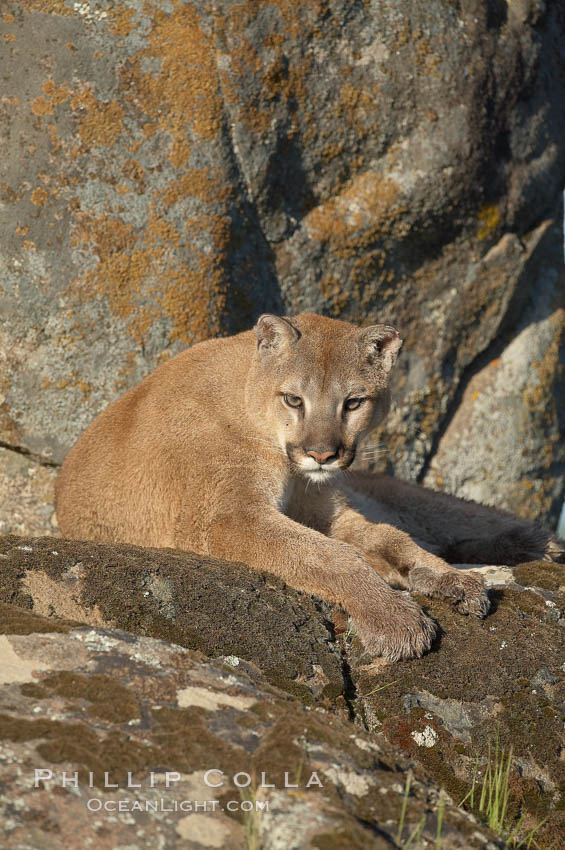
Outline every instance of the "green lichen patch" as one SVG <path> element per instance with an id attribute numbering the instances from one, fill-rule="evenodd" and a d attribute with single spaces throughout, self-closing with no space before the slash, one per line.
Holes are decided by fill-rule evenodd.
<path id="1" fill-rule="evenodd" d="M 89 715 L 114 723 L 121 723 L 140 716 L 138 699 L 117 680 L 109 676 L 96 674 L 88 676 L 68 671 L 61 671 L 47 676 L 36 683 L 26 683 L 21 686 L 22 694 L 39 700 L 56 696 L 79 701 L 84 700 L 92 703 L 88 708 Z"/>
<path id="2" fill-rule="evenodd" d="M 311 846 L 320 850 L 364 850 L 367 846 L 367 833 L 358 826 L 348 825 L 347 830 L 341 830 L 337 832 L 319 834 L 312 839 Z M 379 837 L 373 837 L 373 842 L 370 846 L 376 850 L 390 850 L 391 845 L 389 840 Z"/>
<path id="3" fill-rule="evenodd" d="M 36 633 L 46 633 L 50 632 L 67 633 L 70 628 L 79 624 L 73 621 L 65 620 L 53 620 L 39 616 L 16 605 L 0 602 L 0 633 L 10 635 L 20 635 Z"/>
<path id="4" fill-rule="evenodd" d="M 9 740 L 14 742 L 37 741 L 36 748 L 38 754 L 51 764 L 71 763 L 76 767 L 81 782 L 88 785 L 91 772 L 94 785 L 104 788 L 106 773 L 110 782 L 126 785 L 128 771 L 138 772 L 159 763 L 159 751 L 154 747 L 130 740 L 128 735 L 115 730 L 100 735 L 83 723 L 67 723 L 48 719 L 32 720 L 0 714 L 0 740 Z"/>
<path id="5" fill-rule="evenodd" d="M 300 683 L 293 680 L 286 675 L 279 669 L 271 669 L 264 670 L 267 681 L 275 687 L 287 692 L 296 698 L 302 701 L 306 705 L 311 705 L 314 701 L 312 694 L 306 685 Z"/>
<path id="6" fill-rule="evenodd" d="M 533 586 L 556 592 L 560 587 L 565 586 L 565 565 L 551 562 L 542 561 L 522 564 L 515 568 L 514 573 L 517 582 L 524 586 Z"/>
<path id="7" fill-rule="evenodd" d="M 234 773 L 239 770 L 246 771 L 250 766 L 249 757 L 241 748 L 235 747 L 209 729 L 207 712 L 203 708 L 193 707 L 182 709 L 165 708 L 152 709 L 152 739 L 159 748 L 165 763 L 175 764 L 175 768 L 188 772 L 209 768 L 212 764 L 227 774 Z"/>

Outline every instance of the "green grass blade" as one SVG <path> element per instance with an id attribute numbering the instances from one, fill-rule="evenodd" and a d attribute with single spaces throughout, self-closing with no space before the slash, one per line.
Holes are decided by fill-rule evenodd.
<path id="1" fill-rule="evenodd" d="M 410 835 L 406 842 L 402 846 L 401 850 L 408 850 L 413 840 L 421 837 L 422 832 L 426 822 L 425 816 L 423 816 Z"/>
<path id="2" fill-rule="evenodd" d="M 475 790 L 476 780 L 478 769 L 479 760 L 477 756 L 475 763 L 471 787 L 468 792 L 459 804 L 459 808 L 469 799 L 469 804 L 471 809 L 475 808 L 474 794 Z"/>
<path id="3" fill-rule="evenodd" d="M 405 788 L 401 811 L 396 841 L 400 844 L 402 834 L 404 826 L 404 823 L 407 806 L 408 798 L 411 782 L 411 774 L 412 773 L 408 772 L 406 780 Z"/>
<path id="4" fill-rule="evenodd" d="M 503 829 L 506 817 L 509 798 L 510 774 L 512 763 L 513 749 L 511 747 L 508 753 L 508 758 L 506 768 L 503 779 L 503 785 L 502 804 L 500 816 L 500 827 Z"/>
<path id="5" fill-rule="evenodd" d="M 487 765 L 486 767 L 483 780 L 480 800 L 479 803 L 479 812 L 483 812 L 485 808 L 486 800 L 487 790 L 490 784 L 491 760 L 491 745 L 489 740 L 488 747 Z"/>
<path id="6" fill-rule="evenodd" d="M 518 850 L 527 842 L 526 850 L 530 850 L 531 844 L 533 840 L 535 834 L 547 821 L 549 817 L 545 817 L 540 823 L 535 825 L 520 843 L 516 846 L 515 850 Z"/>
<path id="7" fill-rule="evenodd" d="M 437 817 L 436 838 L 436 850 L 441 850 L 441 837 L 443 818 L 445 806 L 445 801 L 443 798 L 439 801 Z"/>

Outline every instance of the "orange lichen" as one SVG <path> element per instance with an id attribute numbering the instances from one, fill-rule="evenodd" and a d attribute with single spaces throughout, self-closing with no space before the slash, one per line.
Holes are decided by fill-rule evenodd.
<path id="1" fill-rule="evenodd" d="M 563 366 L 559 359 L 563 340 L 563 329 L 565 325 L 565 309 L 559 308 L 553 315 L 551 320 L 555 331 L 554 335 L 541 361 L 532 361 L 532 370 L 536 370 L 538 380 L 529 382 L 523 395 L 524 404 L 529 412 L 539 418 L 541 416 L 548 424 L 558 421 L 556 401 L 548 389 L 555 380 L 563 371 Z"/>
<path id="2" fill-rule="evenodd" d="M 58 104 L 64 102 L 69 96 L 70 90 L 65 86 L 56 86 L 53 80 L 47 80 L 42 86 L 42 90 L 46 96 L 50 99 L 53 104 Z"/>
<path id="3" fill-rule="evenodd" d="M 47 126 L 47 133 L 48 135 L 52 153 L 55 154 L 62 150 L 64 147 L 63 143 L 58 134 L 57 130 L 56 125 L 52 124 Z"/>
<path id="4" fill-rule="evenodd" d="M 74 109 L 85 109 L 86 113 L 78 123 L 78 134 L 85 145 L 112 146 L 121 135 L 123 126 L 124 108 L 116 101 L 111 101 L 107 103 L 97 101 L 89 86 L 85 86 L 79 94 L 75 94 L 71 101 Z"/>
<path id="5" fill-rule="evenodd" d="M 337 106 L 340 119 L 345 121 L 359 133 L 365 132 L 367 122 L 369 117 L 377 108 L 378 103 L 377 99 L 379 92 L 379 87 L 373 84 L 370 93 L 364 89 L 354 86 L 350 82 L 346 82 L 341 86 L 340 93 L 340 102 Z"/>
<path id="6" fill-rule="evenodd" d="M 48 196 L 46 190 L 41 187 L 37 187 L 31 194 L 31 200 L 34 205 L 41 207 L 46 203 Z"/>
<path id="7" fill-rule="evenodd" d="M 342 315 L 344 310 L 352 299 L 352 293 L 344 286 L 342 281 L 332 275 L 328 275 L 320 280 L 319 285 L 320 291 L 325 300 L 325 307 L 331 315 L 338 316 Z"/>
<path id="8" fill-rule="evenodd" d="M 40 116 L 42 115 L 53 114 L 53 106 L 50 100 L 40 95 L 32 102 L 31 107 L 31 111 L 36 115 Z"/>
<path id="9" fill-rule="evenodd" d="M 182 139 L 178 138 L 173 143 L 170 158 L 171 163 L 176 170 L 186 165 L 190 157 L 190 147 L 186 139 Z"/>
<path id="10" fill-rule="evenodd" d="M 54 14 L 62 16 L 73 16 L 77 13 L 71 7 L 67 6 L 65 0 L 20 0 L 19 5 L 29 11 L 36 11 L 48 14 Z"/>
<path id="11" fill-rule="evenodd" d="M 148 223 L 142 243 L 138 243 L 133 230 L 118 219 L 103 218 L 95 220 L 83 219 L 74 240 L 90 243 L 99 260 L 98 264 L 73 286 L 76 297 L 91 298 L 94 291 L 97 297 L 106 297 L 111 311 L 127 320 L 129 331 L 136 342 L 140 343 L 146 336 L 152 324 L 165 314 L 172 319 L 171 341 L 187 342 L 206 338 L 218 330 L 217 320 L 213 320 L 214 313 L 221 308 L 223 303 L 221 262 L 222 250 L 228 238 L 224 223 L 215 224 L 205 221 L 186 222 L 186 229 L 199 233 L 203 227 L 211 232 L 210 254 L 200 252 L 193 246 L 190 265 L 181 261 L 171 247 L 180 243 L 180 235 L 173 225 L 154 213 Z"/>
<path id="12" fill-rule="evenodd" d="M 175 2 L 171 15 L 160 9 L 154 10 L 153 25 L 148 37 L 150 47 L 140 50 L 132 60 L 129 71 L 132 92 L 141 104 L 145 114 L 157 120 L 159 127 L 170 133 L 175 141 L 186 142 L 186 130 L 187 124 L 201 139 L 210 140 L 217 136 L 221 127 L 222 106 L 219 94 L 219 85 L 215 60 L 215 49 L 212 39 L 201 27 L 195 7 L 185 6 Z M 161 70 L 155 74 L 141 71 L 141 61 L 145 56 L 161 59 Z"/>
<path id="13" fill-rule="evenodd" d="M 108 16 L 110 23 L 110 32 L 114 35 L 121 35 L 126 36 L 130 34 L 135 27 L 134 19 L 134 9 L 109 7 L 108 12 Z"/>
<path id="14" fill-rule="evenodd" d="M 101 259 L 113 254 L 125 252 L 132 249 L 135 244 L 135 236 L 132 227 L 125 224 L 121 219 L 104 215 L 95 219 L 83 213 L 77 216 L 77 224 L 73 236 L 73 245 L 89 242 L 93 251 Z"/>
<path id="15" fill-rule="evenodd" d="M 145 171 L 139 162 L 134 159 L 127 159 L 122 168 L 122 173 L 131 180 L 138 184 L 140 188 L 143 186 L 145 177 Z"/>
<path id="16" fill-rule="evenodd" d="M 213 37 L 201 26 L 199 7 L 173 1 L 171 13 L 157 3 L 146 3 L 143 13 L 150 26 L 145 45 L 119 66 L 119 90 L 109 102 L 104 102 L 91 84 L 57 86 L 53 80 L 46 81 L 31 107 L 37 116 L 51 115 L 63 108 L 74 118 L 76 132 L 60 136 L 54 123 L 46 127 L 53 154 L 63 150 L 68 161 L 77 160 L 77 174 L 90 147 L 120 144 L 112 153 L 114 168 L 110 179 L 91 159 L 93 172 L 67 178 L 64 187 L 78 183 L 75 197 L 67 199 L 73 222 L 72 242 L 93 259 L 68 290 L 75 307 L 60 341 L 62 347 L 72 346 L 90 332 L 90 311 L 77 309 L 76 303 L 102 300 L 111 314 L 122 319 L 129 335 L 139 346 L 155 321 L 168 320 L 170 341 L 189 343 L 219 333 L 226 298 L 225 259 L 231 237 L 230 192 L 227 176 L 219 169 L 189 166 L 196 137 L 209 143 L 219 137 L 224 117 Z M 106 179 L 114 198 L 113 213 L 103 216 L 90 214 L 80 188 L 89 177 Z M 169 159 L 173 173 L 150 184 L 145 169 L 146 141 L 156 134 Z M 117 41 L 137 27 L 136 15 L 129 10 L 109 10 L 108 31 Z M 135 200 L 130 188 L 143 196 L 144 219 L 137 228 L 121 219 L 121 210 Z M 279 83 L 275 64 L 265 82 L 276 100 Z M 47 191 L 37 188 L 33 194 L 34 203 L 46 203 Z M 196 199 L 201 215 L 190 218 L 191 198 Z M 56 14 L 58 4 L 40 3 Z"/>
<path id="17" fill-rule="evenodd" d="M 230 237 L 231 221 L 224 211 L 229 195 L 224 174 L 205 168 L 187 168 L 191 152 L 190 133 L 212 141 L 219 133 L 223 121 L 214 45 L 209 35 L 201 28 L 196 9 L 175 2 L 171 14 L 153 6 L 145 9 L 153 18 L 147 46 L 135 53 L 121 70 L 121 104 L 138 116 L 142 135 L 146 140 L 158 132 L 170 140 L 170 162 L 177 172 L 174 179 L 154 190 L 150 199 L 149 216 L 143 230 L 138 233 L 115 218 L 105 221 L 84 216 L 78 221 L 74 239 L 97 255 L 98 263 L 72 285 L 74 293 L 84 299 L 105 297 L 111 312 L 125 319 L 129 332 L 137 343 L 142 342 L 152 324 L 165 316 L 171 320 L 170 341 L 191 342 L 217 333 L 225 299 L 223 261 Z M 206 211 L 197 219 L 183 219 L 179 230 L 167 217 L 167 212 L 177 203 L 193 197 Z M 138 160 L 129 159 L 121 169 L 142 190 L 145 175 Z M 73 108 L 93 109 L 92 94 L 88 89 L 73 98 Z M 126 150 L 138 152 L 145 142 L 131 137 L 126 143 Z M 161 59 L 160 70 L 146 70 L 144 59 Z M 179 255 L 180 244 L 190 245 L 190 250 Z M 120 194 L 126 186 L 117 183 L 115 191 Z M 205 250 L 198 246 L 206 233 Z"/>
<path id="18" fill-rule="evenodd" d="M 322 151 L 322 156 L 323 160 L 327 163 L 333 159 L 341 155 L 345 145 L 341 142 L 328 142 L 324 147 Z"/>
<path id="19" fill-rule="evenodd" d="M 255 134 L 265 133 L 270 129 L 278 103 L 284 103 L 291 121 L 285 132 L 289 138 L 299 131 L 315 133 L 311 115 L 309 121 L 307 106 L 309 98 L 308 79 L 314 60 L 309 52 L 301 60 L 294 56 L 291 62 L 284 44 L 294 40 L 297 33 L 304 42 L 315 33 L 326 11 L 323 3 L 309 3 L 306 12 L 302 4 L 289 0 L 279 0 L 273 8 L 273 31 L 259 44 L 255 44 L 246 31 L 247 24 L 252 22 L 263 3 L 241 3 L 231 6 L 228 14 L 215 13 L 214 25 L 221 41 L 229 39 L 229 60 L 230 72 L 222 71 L 222 86 L 225 102 L 238 105 L 238 118 Z M 255 90 L 255 94 L 242 99 L 237 86 L 237 79 L 249 80 Z"/>
<path id="20" fill-rule="evenodd" d="M 479 225 L 477 233 L 477 238 L 482 240 L 491 238 L 495 235 L 501 220 L 500 210 L 497 204 L 489 204 L 482 207 L 477 216 Z"/>
<path id="21" fill-rule="evenodd" d="M 353 256 L 358 250 L 360 246 L 369 244 L 379 237 L 389 235 L 401 214 L 406 211 L 406 204 L 402 202 L 400 190 L 396 182 L 375 172 L 367 172 L 350 180 L 342 191 L 311 211 L 305 218 L 305 225 L 311 237 L 322 242 L 329 242 L 335 248 Z"/>
<path id="22" fill-rule="evenodd" d="M 220 188 L 219 182 L 211 178 L 209 170 L 189 169 L 177 177 L 173 182 L 169 184 L 165 191 L 155 196 L 160 200 L 168 207 L 172 206 L 180 200 L 192 197 L 196 197 L 203 201 L 210 202 L 217 198 Z"/>
<path id="23" fill-rule="evenodd" d="M 93 388 L 91 384 L 82 380 L 79 380 L 76 385 L 85 396 L 89 396 L 92 392 Z"/>
<path id="24" fill-rule="evenodd" d="M 50 115 L 54 113 L 54 106 L 64 102 L 69 98 L 70 90 L 66 87 L 62 86 L 60 87 L 56 86 L 53 80 L 48 80 L 42 86 L 43 95 L 36 97 L 31 105 L 31 109 L 34 114 L 39 116 L 44 115 Z"/>

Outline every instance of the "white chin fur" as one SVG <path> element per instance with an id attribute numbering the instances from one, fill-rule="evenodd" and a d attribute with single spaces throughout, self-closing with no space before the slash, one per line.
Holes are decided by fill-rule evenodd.
<path id="1" fill-rule="evenodd" d="M 322 467 L 315 470 L 303 470 L 303 475 L 310 480 L 319 483 L 327 481 L 340 471 L 338 467 Z"/>

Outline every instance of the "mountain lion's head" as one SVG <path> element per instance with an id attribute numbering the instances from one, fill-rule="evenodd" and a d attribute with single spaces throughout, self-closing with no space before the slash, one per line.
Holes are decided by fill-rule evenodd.
<path id="1" fill-rule="evenodd" d="M 353 461 L 359 439 L 383 419 L 390 405 L 387 377 L 402 343 L 396 330 L 390 326 L 378 325 L 360 329 L 348 323 L 311 314 L 304 314 L 291 318 L 263 314 L 254 328 L 257 339 L 257 352 L 246 389 L 247 408 L 264 435 L 286 453 L 296 471 L 318 482 L 328 480 L 332 474 L 349 466 Z"/>

